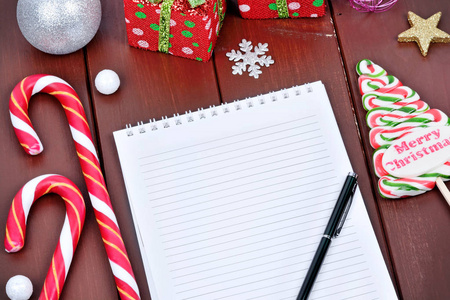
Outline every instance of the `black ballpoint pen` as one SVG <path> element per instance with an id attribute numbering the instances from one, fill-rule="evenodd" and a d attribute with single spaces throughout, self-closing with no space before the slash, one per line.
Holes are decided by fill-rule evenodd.
<path id="1" fill-rule="evenodd" d="M 344 223 L 350 207 L 355 190 L 357 186 L 357 174 L 350 172 L 345 181 L 336 203 L 317 250 L 305 278 L 297 298 L 297 300 L 306 300 L 311 292 L 313 285 L 326 254 L 331 243 L 331 239 L 339 235 Z"/>

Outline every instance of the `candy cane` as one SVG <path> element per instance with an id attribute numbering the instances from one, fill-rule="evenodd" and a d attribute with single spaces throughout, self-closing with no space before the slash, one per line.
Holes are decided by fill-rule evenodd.
<path id="1" fill-rule="evenodd" d="M 65 202 L 66 212 L 64 223 L 56 249 L 53 255 L 51 265 L 49 269 L 40 295 L 40 299 L 59 299 L 81 233 L 85 218 L 85 204 L 80 191 L 70 180 L 62 176 L 49 174 L 37 177 L 26 183 L 13 199 L 6 226 L 5 248 L 7 252 L 17 252 L 23 248 L 25 241 L 26 225 L 29 212 L 32 205 L 37 199 L 44 195 L 51 193 L 55 193 L 61 196 Z"/>
<path id="2" fill-rule="evenodd" d="M 20 143 L 26 152 L 32 155 L 42 152 L 43 146 L 31 123 L 28 113 L 28 104 L 31 97 L 35 94 L 41 92 L 55 96 L 61 103 L 66 114 L 89 194 L 101 234 L 118 290 L 122 299 L 140 299 L 139 291 L 112 206 L 106 187 L 84 110 L 78 96 L 72 87 L 65 81 L 55 76 L 39 74 L 27 77 L 17 84 L 11 94 L 10 103 L 10 116 L 16 134 Z"/>

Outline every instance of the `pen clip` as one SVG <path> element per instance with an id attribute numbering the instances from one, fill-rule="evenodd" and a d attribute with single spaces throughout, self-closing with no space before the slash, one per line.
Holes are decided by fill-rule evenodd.
<path id="1" fill-rule="evenodd" d="M 353 200 L 355 190 L 356 190 L 357 185 L 355 184 L 353 188 L 351 196 L 342 215 L 337 226 L 335 233 L 333 236 L 333 237 L 337 237 L 340 233 L 343 227 L 348 214 Z"/>

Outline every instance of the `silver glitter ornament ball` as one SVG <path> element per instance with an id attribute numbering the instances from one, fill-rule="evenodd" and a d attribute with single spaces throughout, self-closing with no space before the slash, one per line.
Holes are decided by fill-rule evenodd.
<path id="1" fill-rule="evenodd" d="M 60 55 L 74 52 L 82 48 L 89 43 L 96 33 L 99 27 L 101 19 L 101 5 L 100 0 L 19 0 L 17 6 L 17 18 L 19 27 L 22 33 L 28 42 L 41 51 L 51 54 L 56 54 Z"/>

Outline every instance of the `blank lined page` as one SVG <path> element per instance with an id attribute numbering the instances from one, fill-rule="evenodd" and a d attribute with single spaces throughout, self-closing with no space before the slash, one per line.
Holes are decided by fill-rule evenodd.
<path id="1" fill-rule="evenodd" d="M 311 262 L 347 174 L 352 170 L 322 82 L 281 91 L 158 121 L 114 133 L 122 169 L 151 294 L 153 300 L 182 299 L 295 299 Z M 380 251 L 359 191 L 357 191 L 351 211 L 340 236 L 333 240 L 309 299 L 395 299 L 396 295 Z"/>

